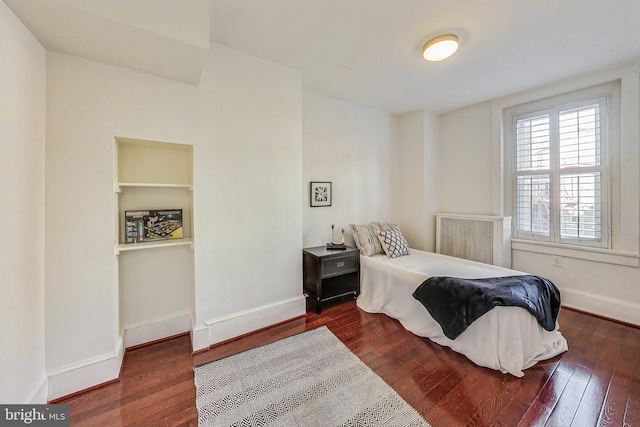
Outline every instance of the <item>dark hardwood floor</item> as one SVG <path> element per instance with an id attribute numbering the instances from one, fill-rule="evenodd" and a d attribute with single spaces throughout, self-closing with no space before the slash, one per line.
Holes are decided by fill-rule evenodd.
<path id="1" fill-rule="evenodd" d="M 526 370 L 523 379 L 474 365 L 463 356 L 408 332 L 396 321 L 384 315 L 366 313 L 358 309 L 352 300 L 326 307 L 319 316 L 310 310 L 308 316 L 266 329 L 192 356 L 188 335 L 127 352 L 120 381 L 58 402 L 70 404 L 72 426 L 92 425 L 107 426 L 178 426 L 197 425 L 193 366 L 320 326 L 325 325 L 435 427 L 444 426 L 640 426 L 640 329 L 634 328 L 562 308 L 559 319 L 561 330 L 569 342 L 569 351 Z"/>

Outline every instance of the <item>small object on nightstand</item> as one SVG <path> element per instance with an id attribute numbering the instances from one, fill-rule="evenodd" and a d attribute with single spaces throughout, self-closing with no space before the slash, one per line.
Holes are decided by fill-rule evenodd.
<path id="1" fill-rule="evenodd" d="M 327 243 L 326 246 L 328 250 L 346 250 L 347 248 L 346 244 L 342 243 L 341 244 L 333 243 Z"/>
<path id="2" fill-rule="evenodd" d="M 334 229 L 335 227 L 333 223 L 331 226 L 332 231 L 331 232 L 331 243 L 335 245 L 344 245 L 344 229 L 341 230 L 341 237 L 339 241 L 337 240 L 335 240 L 335 233 Z"/>
<path id="3" fill-rule="evenodd" d="M 341 237 L 340 241 L 336 241 L 335 238 L 335 226 L 333 223 L 331 226 L 331 242 L 326 244 L 327 249 L 330 250 L 346 250 L 346 246 L 344 242 L 344 229 L 342 229 L 341 233 Z"/>

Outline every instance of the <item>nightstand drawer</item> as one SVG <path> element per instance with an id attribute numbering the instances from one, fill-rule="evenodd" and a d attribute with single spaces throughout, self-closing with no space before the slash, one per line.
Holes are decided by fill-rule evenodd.
<path id="1" fill-rule="evenodd" d="M 352 271 L 356 270 L 356 257 L 352 254 L 342 257 L 328 259 L 323 261 L 324 265 L 324 276 L 330 275 L 341 274 Z"/>

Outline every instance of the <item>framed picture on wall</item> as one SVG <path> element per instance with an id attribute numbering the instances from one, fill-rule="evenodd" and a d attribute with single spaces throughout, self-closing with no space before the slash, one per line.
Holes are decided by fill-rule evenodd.
<path id="1" fill-rule="evenodd" d="M 315 182 L 311 181 L 310 184 L 310 207 L 316 207 L 331 206 L 332 200 L 332 182 Z"/>

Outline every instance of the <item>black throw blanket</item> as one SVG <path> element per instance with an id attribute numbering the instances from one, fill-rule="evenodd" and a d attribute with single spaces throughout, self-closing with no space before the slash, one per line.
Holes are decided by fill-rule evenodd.
<path id="1" fill-rule="evenodd" d="M 466 279 L 437 276 L 429 278 L 414 291 L 413 296 L 424 305 L 431 315 L 442 327 L 444 333 L 449 339 L 454 339 L 463 332 L 474 321 L 497 306 L 515 306 L 524 308 L 532 314 L 544 329 L 551 331 L 555 329 L 556 320 L 560 309 L 560 293 L 556 286 L 550 281 L 542 277 L 530 275 L 513 276 L 478 279 Z"/>

